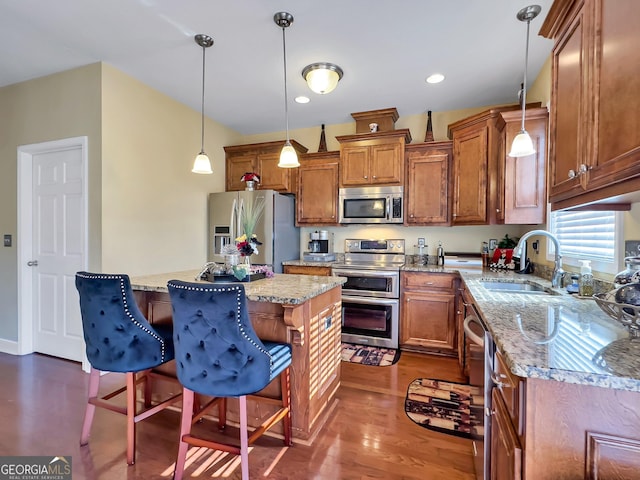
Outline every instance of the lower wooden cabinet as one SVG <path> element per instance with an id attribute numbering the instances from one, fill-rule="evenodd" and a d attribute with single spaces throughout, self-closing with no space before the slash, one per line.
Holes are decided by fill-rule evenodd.
<path id="1" fill-rule="evenodd" d="M 325 266 L 319 266 L 297 265 L 283 265 L 283 273 L 286 274 L 314 275 L 321 276 L 331 276 L 331 267 Z"/>
<path id="2" fill-rule="evenodd" d="M 400 347 L 405 350 L 419 351 L 449 355 L 456 355 L 457 349 L 456 296 L 456 291 L 459 280 L 457 274 L 409 272 L 401 272 L 401 304 Z"/>
<path id="3" fill-rule="evenodd" d="M 490 476 L 491 480 L 518 480 L 522 478 L 522 449 L 518 437 L 515 432 L 507 409 L 497 387 L 492 390 L 492 401 L 493 413 L 491 422 L 491 433 Z"/>

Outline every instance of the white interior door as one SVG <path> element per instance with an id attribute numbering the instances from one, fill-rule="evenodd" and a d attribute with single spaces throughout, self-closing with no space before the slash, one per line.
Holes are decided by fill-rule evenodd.
<path id="1" fill-rule="evenodd" d="M 30 222 L 31 240 L 23 244 L 23 252 L 20 256 L 25 273 L 22 287 L 30 289 L 31 302 L 20 302 L 26 311 L 21 312 L 21 322 L 31 322 L 32 351 L 77 361 L 83 361 L 84 345 L 78 295 L 75 286 L 75 273 L 86 268 L 86 141 L 79 143 L 77 138 L 66 141 L 50 142 L 21 148 L 27 151 L 22 157 L 23 161 L 30 161 L 30 186 L 26 177 L 19 187 L 30 190 L 30 208 L 23 208 L 20 215 L 28 232 Z M 21 328 L 22 333 L 30 330 Z"/>

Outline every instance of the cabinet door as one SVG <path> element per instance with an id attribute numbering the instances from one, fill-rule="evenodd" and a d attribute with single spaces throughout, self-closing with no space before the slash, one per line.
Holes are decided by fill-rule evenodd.
<path id="1" fill-rule="evenodd" d="M 504 194 L 503 207 L 503 223 L 508 224 L 545 224 L 547 207 L 546 188 L 547 114 L 546 109 L 535 109 L 527 113 L 525 127 L 532 139 L 536 152 L 530 156 L 516 158 L 507 156 L 500 157 L 505 159 L 504 176 L 502 182 Z M 509 149 L 513 140 L 520 130 L 521 122 L 508 122 L 505 128 L 504 142 Z"/>
<path id="2" fill-rule="evenodd" d="M 407 166 L 407 185 L 405 191 L 406 206 L 405 217 L 407 225 L 449 225 L 449 165 L 451 158 L 451 149 L 431 149 L 427 147 L 415 149 L 406 148 Z"/>
<path id="3" fill-rule="evenodd" d="M 470 128 L 454 133 L 453 140 L 454 151 L 453 162 L 453 182 L 454 186 L 453 201 L 452 224 L 457 225 L 487 224 L 487 185 L 488 143 L 488 128 L 485 124 L 478 127 Z"/>
<path id="4" fill-rule="evenodd" d="M 278 167 L 280 152 L 265 152 L 257 154 L 257 171 L 261 176 L 260 189 L 270 189 L 282 192 L 291 192 L 291 181 L 292 169 L 288 168 L 282 168 Z"/>
<path id="5" fill-rule="evenodd" d="M 237 191 L 244 190 L 246 185 L 240 180 L 244 174 L 248 172 L 256 172 L 257 166 L 255 164 L 256 158 L 256 154 L 251 154 L 231 155 L 227 154 L 226 159 L 226 191 Z"/>
<path id="6" fill-rule="evenodd" d="M 595 82 L 593 98 L 596 103 L 594 110 L 594 132 L 592 137 L 596 142 L 587 178 L 587 190 L 593 190 L 640 175 L 640 83 L 640 49 L 620 47 L 640 44 L 640 30 L 637 25 L 640 12 L 637 0 L 617 0 L 613 1 L 595 0 L 595 7 L 594 77 Z"/>
<path id="7" fill-rule="evenodd" d="M 336 161 L 307 165 L 303 163 L 299 169 L 299 181 L 297 202 L 297 223 L 301 225 L 308 224 L 314 225 L 321 224 L 337 224 L 338 212 L 338 164 L 336 155 Z"/>
<path id="8" fill-rule="evenodd" d="M 354 146 L 346 145 L 341 148 L 341 159 L 342 163 L 341 174 L 341 186 L 369 185 L 369 146 Z"/>
<path id="9" fill-rule="evenodd" d="M 370 146 L 370 184 L 398 185 L 402 183 L 403 177 L 403 145 L 400 142 L 394 143 L 375 145 Z"/>
<path id="10" fill-rule="evenodd" d="M 421 347 L 428 350 L 443 353 L 455 353 L 455 334 L 456 330 L 455 317 L 455 295 L 449 294 L 413 292 L 405 292 L 401 295 L 402 301 L 402 317 L 400 337 L 401 345 L 412 347 Z"/>
<path id="11" fill-rule="evenodd" d="M 552 54 L 552 62 L 553 77 L 552 82 L 551 133 L 552 137 L 550 155 L 550 197 L 552 201 L 565 199 L 584 192 L 584 175 L 580 173 L 580 165 L 585 164 L 589 154 L 587 146 L 588 112 L 585 89 L 587 74 L 586 32 L 584 10 L 581 10 L 566 31 L 558 40 Z"/>
<path id="12" fill-rule="evenodd" d="M 510 420 L 509 415 L 500 395 L 495 387 L 492 392 L 492 400 L 493 414 L 491 422 L 490 449 L 490 476 L 491 480 L 520 480 L 522 473 L 522 450 Z"/>

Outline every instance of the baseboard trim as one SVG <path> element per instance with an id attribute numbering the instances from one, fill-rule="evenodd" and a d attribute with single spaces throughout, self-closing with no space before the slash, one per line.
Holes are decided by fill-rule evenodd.
<path id="1" fill-rule="evenodd" d="M 18 342 L 4 339 L 0 339 L 0 352 L 15 355 L 20 355 Z"/>

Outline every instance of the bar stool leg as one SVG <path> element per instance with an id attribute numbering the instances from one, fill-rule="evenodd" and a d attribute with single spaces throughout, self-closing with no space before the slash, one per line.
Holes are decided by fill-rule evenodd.
<path id="1" fill-rule="evenodd" d="M 89 399 L 97 397 L 99 389 L 100 375 L 100 371 L 92 367 L 91 366 L 88 389 L 88 398 L 82 430 L 81 434 L 80 445 L 86 445 L 88 442 L 95 411 L 96 407 L 95 405 L 89 402 Z"/>
<path id="2" fill-rule="evenodd" d="M 240 432 L 241 448 L 240 450 L 241 462 L 242 480 L 249 480 L 248 448 L 248 437 L 247 406 L 247 399 L 244 395 L 239 397 L 240 417 Z"/>
<path id="3" fill-rule="evenodd" d="M 129 372 L 126 375 L 126 382 L 127 390 L 126 394 L 127 398 L 127 463 L 132 466 L 135 462 L 135 451 L 136 429 L 136 380 L 135 373 Z"/>
<path id="4" fill-rule="evenodd" d="M 182 480 L 185 466 L 188 444 L 183 441 L 183 437 L 191 432 L 192 419 L 192 415 L 194 404 L 194 392 L 186 388 L 183 388 L 183 399 L 181 419 L 181 424 L 179 448 L 174 474 L 174 480 Z"/>

